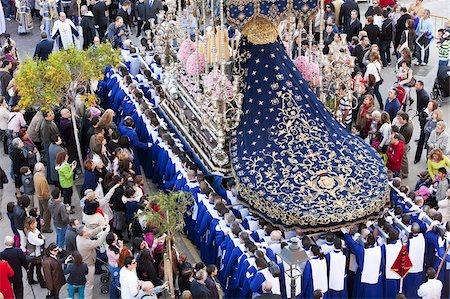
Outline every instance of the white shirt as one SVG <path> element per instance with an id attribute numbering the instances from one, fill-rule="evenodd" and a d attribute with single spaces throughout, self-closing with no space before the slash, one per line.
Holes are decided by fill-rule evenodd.
<path id="1" fill-rule="evenodd" d="M 35 246 L 35 249 L 33 253 L 30 253 L 30 256 L 34 256 L 37 257 L 41 256 L 41 246 L 43 246 L 45 241 L 45 239 L 43 235 L 42 238 L 39 238 L 40 231 L 37 229 L 33 230 L 35 231 L 29 231 L 27 235 L 27 239 L 30 244 Z"/>
<path id="2" fill-rule="evenodd" d="M 138 279 L 137 275 L 135 271 L 129 271 L 124 265 L 120 271 L 119 275 L 120 279 L 121 291 L 121 298 L 124 299 L 132 299 L 136 297 L 139 291 L 138 288 Z"/>
<path id="3" fill-rule="evenodd" d="M 442 282 L 440 280 L 436 279 L 428 279 L 428 281 L 420 286 L 417 292 L 418 296 L 424 299 L 437 299 L 441 298 L 441 294 L 443 286 Z"/>
<path id="4" fill-rule="evenodd" d="M 10 115 L 10 113 L 6 107 L 0 107 L 0 130 L 6 130 L 8 127 L 8 122 Z"/>
<path id="5" fill-rule="evenodd" d="M 22 113 L 20 112 L 12 112 L 9 117 L 8 124 L 8 129 L 14 131 L 12 132 L 18 133 L 21 128 L 26 126 L 26 122 Z"/>

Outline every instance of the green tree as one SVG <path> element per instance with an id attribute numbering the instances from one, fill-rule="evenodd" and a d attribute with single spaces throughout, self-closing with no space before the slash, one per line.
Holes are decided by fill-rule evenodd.
<path id="1" fill-rule="evenodd" d="M 105 43 L 96 48 L 90 48 L 87 50 L 72 48 L 62 51 L 52 52 L 47 61 L 35 60 L 28 56 L 21 65 L 17 74 L 16 78 L 20 99 L 19 104 L 20 108 L 39 107 L 44 112 L 51 110 L 58 105 L 65 107 L 71 111 L 74 130 L 79 158 L 81 164 L 81 150 L 78 132 L 75 119 L 75 99 L 77 95 L 76 91 L 78 87 L 85 86 L 87 91 L 83 98 L 86 107 L 92 106 L 97 100 L 95 93 L 95 87 L 98 80 L 102 79 L 105 68 L 110 65 L 115 66 L 120 62 L 118 51 L 113 51 L 109 43 Z"/>
<path id="2" fill-rule="evenodd" d="M 169 280 L 169 285 L 172 297 L 175 295 L 173 286 L 174 284 L 171 268 L 173 263 L 172 258 L 172 244 L 173 238 L 177 233 L 182 231 L 185 225 L 184 219 L 186 212 L 190 218 L 191 210 L 187 207 L 191 207 L 193 202 L 192 194 L 181 191 L 176 192 L 172 192 L 168 194 L 161 192 L 151 196 L 151 201 L 160 207 L 160 212 L 157 212 L 150 208 L 146 210 L 137 217 L 144 220 L 147 224 L 158 228 L 158 236 L 166 235 L 167 254 L 164 259 L 165 264 L 166 274 Z"/>

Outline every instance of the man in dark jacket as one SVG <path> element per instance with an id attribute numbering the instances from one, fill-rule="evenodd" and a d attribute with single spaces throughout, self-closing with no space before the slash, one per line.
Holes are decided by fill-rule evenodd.
<path id="1" fill-rule="evenodd" d="M 49 40 L 48 37 L 47 32 L 43 31 L 41 34 L 41 41 L 36 45 L 35 52 L 33 57 L 36 59 L 38 58 L 44 61 L 48 59 L 48 57 L 53 50 L 54 43 L 53 40 Z"/>
<path id="2" fill-rule="evenodd" d="M 379 41 L 380 54 L 381 56 L 382 62 L 384 67 L 391 64 L 390 45 L 392 40 L 393 34 L 393 23 L 391 18 L 389 18 L 387 10 L 383 10 L 382 16 L 383 20 Z"/>
<path id="3" fill-rule="evenodd" d="M 417 112 L 419 112 L 419 113 L 424 110 L 427 106 L 430 99 L 428 92 L 424 89 L 424 85 L 423 81 L 419 80 L 418 80 L 415 85 L 416 94 L 417 104 Z"/>
<path id="4" fill-rule="evenodd" d="M 25 256 L 24 252 L 20 249 L 14 247 L 14 239 L 10 236 L 6 236 L 4 241 L 5 245 L 5 249 L 1 253 L 1 259 L 5 260 L 10 265 L 14 272 L 14 276 L 10 279 L 13 285 L 13 287 L 15 298 L 23 298 L 23 288 L 22 267 L 28 270 L 28 263 Z"/>
<path id="5" fill-rule="evenodd" d="M 347 24 L 347 23 L 351 17 L 351 12 L 354 10 L 358 11 L 357 12 L 357 17 L 359 21 L 360 16 L 360 12 L 358 4 L 354 1 L 356 0 L 346 0 L 342 5 L 339 14 L 339 18 L 340 24 Z"/>
<path id="6" fill-rule="evenodd" d="M 128 9 L 130 8 L 131 2 L 127 0 L 125 2 L 124 0 L 122 7 L 118 9 L 118 11 L 117 15 L 123 18 L 123 25 L 130 33 L 131 35 L 131 28 L 132 26 L 131 17 L 128 13 Z"/>
<path id="7" fill-rule="evenodd" d="M 77 250 L 76 239 L 77 235 L 76 231 L 80 224 L 79 220 L 71 217 L 68 228 L 65 235 L 65 247 L 66 255 L 68 255 L 72 254 L 72 252 Z"/>
<path id="8" fill-rule="evenodd" d="M 207 299 L 212 298 L 211 293 L 207 286 L 206 286 L 205 282 L 207 278 L 207 274 L 205 270 L 201 269 L 196 274 L 196 279 L 192 282 L 190 290 L 191 290 L 192 296 L 193 299 Z"/>
<path id="9" fill-rule="evenodd" d="M 149 23 L 150 18 L 151 19 L 155 19 L 156 21 L 156 17 L 160 10 L 163 10 L 163 5 L 161 1 L 161 0 L 153 0 L 147 1 L 149 0 L 145 0 L 143 1 L 139 1 L 139 2 L 136 7 L 136 15 L 140 21 Z"/>
<path id="10" fill-rule="evenodd" d="M 83 49 L 87 49 L 88 48 L 93 44 L 94 38 L 96 36 L 94 16 L 92 12 L 88 10 L 87 6 L 83 5 L 81 8 L 81 12 L 82 16 L 81 20 L 80 25 L 82 29 L 83 37 Z"/>
<path id="11" fill-rule="evenodd" d="M 358 12 L 354 9 L 351 13 L 351 17 L 347 21 L 344 26 L 344 31 L 347 35 L 347 39 L 350 40 L 355 36 L 358 36 L 358 34 L 361 30 L 362 29 L 362 25 L 358 18 Z"/>
<path id="12" fill-rule="evenodd" d="M 102 42 L 104 41 L 105 34 L 107 29 L 108 23 L 106 16 L 106 13 L 107 7 L 103 0 L 98 0 L 94 5 L 92 9 L 93 11 L 95 26 L 97 26 L 99 37 Z"/>

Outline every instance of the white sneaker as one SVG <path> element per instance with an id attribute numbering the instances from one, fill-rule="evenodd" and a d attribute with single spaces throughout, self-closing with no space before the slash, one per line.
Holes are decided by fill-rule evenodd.
<path id="1" fill-rule="evenodd" d="M 7 21 L 11 21 L 11 19 L 10 18 L 6 18 Z"/>
<path id="2" fill-rule="evenodd" d="M 422 64 L 420 63 L 416 61 L 415 60 L 414 65 L 419 66 Z"/>

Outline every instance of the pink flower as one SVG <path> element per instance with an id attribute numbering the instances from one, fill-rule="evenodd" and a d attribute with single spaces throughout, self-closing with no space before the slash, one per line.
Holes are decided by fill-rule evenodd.
<path id="1" fill-rule="evenodd" d="M 320 70 L 318 64 L 309 62 L 309 60 L 304 56 L 300 56 L 293 60 L 294 65 L 299 69 L 299 70 L 306 81 L 310 82 L 315 79 L 318 83 L 320 72 Z"/>
<path id="2" fill-rule="evenodd" d="M 187 39 L 182 42 L 178 51 L 178 57 L 180 61 L 183 65 L 186 65 L 186 63 L 190 55 L 196 51 L 196 47 L 194 42 L 193 42 L 189 39 Z"/>
<path id="3" fill-rule="evenodd" d="M 221 72 L 217 71 L 212 71 L 207 75 L 206 80 L 206 85 L 211 91 L 213 96 L 219 97 L 221 93 L 225 92 L 226 97 L 230 99 L 234 96 L 233 90 L 233 86 L 231 82 L 228 78 L 224 77 L 224 81 Z M 225 86 L 220 86 L 221 82 L 224 82 L 224 85 Z"/>
<path id="4" fill-rule="evenodd" d="M 203 55 L 196 52 L 193 52 L 189 57 L 186 62 L 186 73 L 191 76 L 196 76 L 203 72 L 205 70 L 205 66 L 206 64 L 205 59 Z"/>

